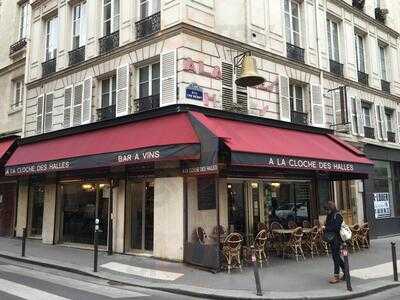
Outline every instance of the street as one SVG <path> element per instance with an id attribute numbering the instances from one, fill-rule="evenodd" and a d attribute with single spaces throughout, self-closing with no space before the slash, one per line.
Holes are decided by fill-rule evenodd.
<path id="1" fill-rule="evenodd" d="M 102 280 L 86 276 L 83 276 L 56 270 L 20 264 L 1 259 L 0 262 L 0 300 L 18 300 L 22 299 L 31 300 L 95 300 L 118 299 L 130 300 L 147 299 L 176 299 L 180 300 L 187 299 L 196 299 L 190 297 L 177 295 L 158 291 L 140 288 L 110 284 L 106 280 Z"/>
<path id="2" fill-rule="evenodd" d="M 359 300 L 396 300 L 400 299 L 400 287 L 398 288 L 396 288 L 390 289 L 381 293 L 365 297 L 359 298 Z"/>

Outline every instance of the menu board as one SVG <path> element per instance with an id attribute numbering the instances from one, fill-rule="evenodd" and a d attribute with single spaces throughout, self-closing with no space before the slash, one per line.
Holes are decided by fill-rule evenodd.
<path id="1" fill-rule="evenodd" d="M 206 177 L 202 178 L 197 178 L 198 200 L 198 210 L 207 210 L 216 209 L 216 193 L 215 182 L 214 178 L 211 178 Z"/>
<path id="2" fill-rule="evenodd" d="M 373 194 L 374 198 L 374 202 L 375 218 L 378 219 L 391 217 L 390 197 L 390 193 L 375 193 Z"/>

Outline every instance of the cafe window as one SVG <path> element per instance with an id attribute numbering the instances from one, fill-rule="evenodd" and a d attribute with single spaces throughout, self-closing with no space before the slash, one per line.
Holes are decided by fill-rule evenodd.
<path id="1" fill-rule="evenodd" d="M 44 199 L 45 193 L 45 189 L 44 185 L 35 183 L 30 186 L 28 213 L 28 220 L 29 224 L 28 229 L 28 235 L 30 236 L 37 237 L 35 236 L 41 237 L 42 233 L 43 221 Z"/>
<path id="2" fill-rule="evenodd" d="M 374 161 L 374 176 L 372 177 L 374 187 L 373 192 L 375 213 L 375 217 L 378 218 L 391 217 L 394 215 L 393 198 L 393 180 L 390 162 L 384 161 Z"/>

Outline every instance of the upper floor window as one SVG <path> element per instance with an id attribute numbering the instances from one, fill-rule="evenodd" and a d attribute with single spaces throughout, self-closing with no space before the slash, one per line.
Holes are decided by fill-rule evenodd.
<path id="1" fill-rule="evenodd" d="M 11 109 L 17 109 L 21 107 L 22 105 L 24 88 L 23 81 L 23 79 L 21 79 L 13 81 L 13 96 L 11 105 Z"/>
<path id="2" fill-rule="evenodd" d="M 386 51 L 386 47 L 382 45 L 379 44 L 378 46 L 379 50 L 379 55 L 380 73 L 381 79 L 387 81 L 388 79 L 387 74 L 387 70 Z"/>
<path id="3" fill-rule="evenodd" d="M 117 91 L 116 75 L 114 75 L 110 77 L 101 81 L 102 92 L 101 103 L 101 107 L 104 108 L 112 106 L 115 106 L 116 102 L 116 89 Z"/>
<path id="4" fill-rule="evenodd" d="M 364 37 L 356 33 L 355 36 L 355 49 L 356 53 L 357 69 L 360 73 L 361 72 L 365 73 L 365 57 L 364 42 Z"/>
<path id="5" fill-rule="evenodd" d="M 357 106 L 356 99 L 357 98 L 351 98 L 351 124 L 353 131 L 354 134 L 357 135 L 359 134 L 358 125 L 358 120 L 357 109 L 356 104 Z"/>
<path id="6" fill-rule="evenodd" d="M 72 10 L 73 10 L 72 19 L 72 49 L 75 49 L 84 46 L 86 43 L 87 17 L 86 19 L 86 2 L 84 1 L 74 6 Z"/>
<path id="7" fill-rule="evenodd" d="M 157 63 L 143 67 L 139 69 L 139 98 L 142 98 L 147 97 L 153 95 L 158 95 L 160 92 L 160 63 Z"/>
<path id="8" fill-rule="evenodd" d="M 26 2 L 20 6 L 20 15 L 19 34 L 19 39 L 23 39 L 27 37 L 28 21 L 28 3 Z"/>
<path id="9" fill-rule="evenodd" d="M 103 0 L 103 35 L 105 36 L 119 30 L 119 26 L 120 6 L 120 1 L 118 0 Z"/>
<path id="10" fill-rule="evenodd" d="M 46 39 L 45 37 L 46 43 L 46 58 L 45 56 L 46 61 L 56 58 L 57 54 L 58 42 L 58 20 L 57 16 L 51 18 L 46 21 Z"/>
<path id="11" fill-rule="evenodd" d="M 139 2 L 139 18 L 140 20 L 145 18 L 151 15 L 160 11 L 160 0 L 138 0 Z"/>
<path id="12" fill-rule="evenodd" d="M 300 14 L 300 3 L 295 0 L 284 0 L 284 6 L 285 24 L 286 38 L 287 42 L 296 46 L 300 47 L 301 45 Z"/>
<path id="13" fill-rule="evenodd" d="M 339 51 L 339 24 L 329 19 L 327 19 L 327 32 L 328 38 L 329 56 L 330 60 L 332 60 L 336 62 L 340 62 Z"/>
<path id="14" fill-rule="evenodd" d="M 366 103 L 362 103 L 362 111 L 364 123 L 364 126 L 367 127 L 371 128 L 372 127 L 371 116 L 371 107 L 370 105 Z"/>
<path id="15" fill-rule="evenodd" d="M 394 110 L 386 108 L 383 110 L 385 111 L 386 123 L 387 128 L 386 128 L 388 132 L 395 132 L 393 124 L 394 120 L 393 121 Z"/>
<path id="16" fill-rule="evenodd" d="M 294 111 L 300 112 L 304 112 L 304 106 L 303 87 L 299 85 L 294 84 L 290 84 L 289 86 L 290 100 L 291 110 Z"/>

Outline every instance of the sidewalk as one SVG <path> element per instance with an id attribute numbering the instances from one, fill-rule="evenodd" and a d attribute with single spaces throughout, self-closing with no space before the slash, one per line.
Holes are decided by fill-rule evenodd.
<path id="1" fill-rule="evenodd" d="M 310 258 L 298 263 L 292 259 L 272 258 L 268 265 L 263 267 L 260 272 L 264 297 L 256 296 L 253 272 L 251 267 L 245 267 L 243 272 L 235 271 L 230 275 L 225 272 L 214 274 L 180 263 L 167 262 L 147 257 L 115 254 L 109 257 L 105 252 L 99 252 L 99 273 L 92 273 L 93 259 L 93 252 L 59 245 L 43 245 L 39 240 L 27 240 L 26 255 L 23 261 L 99 277 L 109 280 L 132 285 L 207 298 L 222 299 L 347 299 L 369 294 L 398 285 L 392 281 L 392 271 L 389 264 L 383 265 L 391 261 L 391 254 L 390 243 L 397 238 L 373 240 L 371 249 L 359 251 L 350 255 L 350 267 L 355 277 L 352 278 L 353 292 L 347 292 L 345 283 L 330 285 L 326 282 L 333 269 L 331 258 L 326 256 Z M 5 238 L 0 238 L 0 257 L 20 260 L 21 240 Z M 379 276 L 374 276 L 378 267 L 379 271 Z"/>

